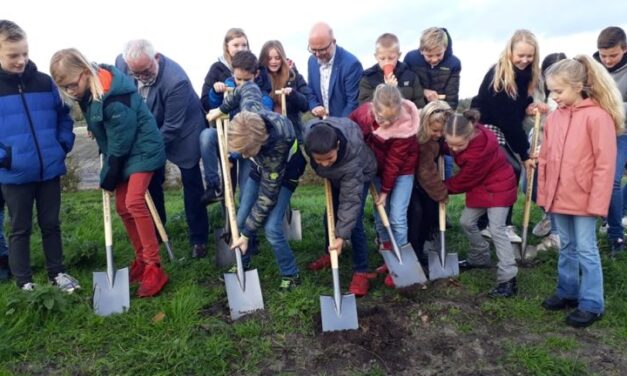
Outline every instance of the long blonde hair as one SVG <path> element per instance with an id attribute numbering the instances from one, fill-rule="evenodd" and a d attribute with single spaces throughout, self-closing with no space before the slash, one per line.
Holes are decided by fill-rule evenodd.
<path id="1" fill-rule="evenodd" d="M 50 72 L 53 79 L 59 88 L 61 95 L 67 103 L 73 103 L 78 99 L 68 94 L 61 84 L 71 78 L 77 77 L 81 74 L 87 75 L 86 79 L 92 96 L 93 100 L 100 101 L 104 93 L 104 91 L 97 74 L 97 67 L 93 64 L 89 63 L 85 56 L 81 52 L 74 48 L 70 48 L 60 50 L 54 53 L 50 61 Z"/>
<path id="2" fill-rule="evenodd" d="M 557 79 L 571 86 L 576 86 L 579 84 L 583 85 L 582 95 L 585 99 L 587 97 L 593 100 L 611 116 L 615 124 L 616 133 L 620 134 L 624 128 L 625 115 L 622 97 L 618 89 L 614 80 L 603 66 L 587 55 L 578 55 L 571 59 L 564 59 L 552 65 L 546 72 L 547 79 Z"/>
<path id="3" fill-rule="evenodd" d="M 259 65 L 268 68 L 269 60 L 269 53 L 273 48 L 277 53 L 281 60 L 281 66 L 278 72 L 274 73 L 267 69 L 267 72 L 271 80 L 272 89 L 271 96 L 275 104 L 280 105 L 281 103 L 281 95 L 275 94 L 275 91 L 285 88 L 290 78 L 295 76 L 295 74 L 289 65 L 284 48 L 280 41 L 276 40 L 270 40 L 263 45 L 259 56 Z"/>
<path id="4" fill-rule="evenodd" d="M 532 78 L 527 89 L 527 94 L 532 95 L 538 83 L 540 74 L 539 59 L 539 51 L 537 39 L 533 33 L 524 29 L 516 31 L 509 40 L 505 48 L 502 52 L 499 59 L 494 68 L 494 77 L 491 86 L 495 92 L 505 91 L 512 99 L 516 99 L 520 93 L 517 87 L 515 80 L 516 76 L 514 66 L 512 62 L 514 46 L 519 42 L 523 42 L 528 44 L 534 48 L 534 56 L 531 67 Z"/>
<path id="5" fill-rule="evenodd" d="M 431 140 L 431 133 L 430 129 L 431 123 L 437 122 L 442 124 L 443 128 L 450 116 L 455 115 L 448 103 L 444 101 L 437 100 L 429 103 L 420 110 L 420 126 L 417 133 L 417 140 L 420 145 L 427 143 Z"/>
<path id="6" fill-rule="evenodd" d="M 256 113 L 244 110 L 237 114 L 231 121 L 227 131 L 228 135 L 228 150 L 238 152 L 248 157 L 257 155 L 262 146 L 267 140 L 269 136 L 263 119 Z"/>

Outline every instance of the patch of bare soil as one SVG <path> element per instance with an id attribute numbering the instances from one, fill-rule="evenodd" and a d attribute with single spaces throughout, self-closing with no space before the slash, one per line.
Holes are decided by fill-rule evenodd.
<path id="1" fill-rule="evenodd" d="M 377 371 L 389 375 L 504 375 L 527 374 L 524 369 L 507 361 L 509 349 L 513 346 L 531 346 L 544 344 L 547 334 L 532 330 L 525 321 L 491 317 L 479 308 L 488 297 L 470 294 L 459 287 L 440 283 L 431 286 L 428 291 L 405 292 L 403 297 L 393 296 L 385 297 L 383 304 L 366 299 L 358 300 L 359 330 L 322 333 L 320 317 L 314 317 L 316 336 L 291 335 L 274 348 L 274 357 L 259 366 L 263 375 L 353 375 Z M 576 350 L 566 351 L 559 355 L 576 360 L 584 364 L 590 372 L 606 375 L 620 375 L 627 365 L 626 355 L 604 344 L 601 332 L 593 329 L 583 331 L 556 325 L 550 336 L 577 336 L 578 346 Z M 457 291 L 442 298 L 442 293 L 433 291 L 452 287 Z"/>

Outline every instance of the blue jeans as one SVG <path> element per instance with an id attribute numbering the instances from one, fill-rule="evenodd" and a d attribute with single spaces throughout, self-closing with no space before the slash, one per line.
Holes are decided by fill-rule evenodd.
<path id="1" fill-rule="evenodd" d="M 219 172 L 219 153 L 217 131 L 215 128 L 205 128 L 200 135 L 200 143 L 201 159 L 203 164 L 204 174 L 204 180 L 208 189 L 215 189 L 219 188 L 221 184 Z M 240 200 L 244 185 L 247 181 L 250 174 L 250 161 L 242 158 L 238 153 L 231 153 L 228 158 L 238 160 L 238 182 L 240 189 Z"/>
<path id="2" fill-rule="evenodd" d="M 400 246 L 405 245 L 408 241 L 408 231 L 407 212 L 412 192 L 414 177 L 413 175 L 402 175 L 397 177 L 393 189 L 389 192 L 387 201 L 385 207 L 396 243 Z M 390 240 L 387 232 L 383 225 L 375 207 L 374 213 L 375 221 L 375 226 L 379 240 L 381 242 Z M 376 177 L 374 183 L 377 190 L 380 190 L 380 178 Z"/>
<path id="3" fill-rule="evenodd" d="M 368 248 L 363 222 L 364 207 L 369 190 L 370 182 L 366 182 L 363 187 L 361 198 L 361 203 L 359 212 L 357 214 L 356 223 L 351 233 L 351 242 L 353 254 L 353 272 L 368 272 Z M 339 204 L 339 200 L 340 192 L 339 187 L 332 185 L 332 192 L 334 212 L 336 221 L 337 221 L 337 212 Z M 326 210 L 325 213 L 324 219 L 325 237 L 325 243 L 328 247 L 327 221 Z"/>
<path id="4" fill-rule="evenodd" d="M 6 241 L 4 234 L 4 216 L 5 212 L 4 210 L 5 202 L 1 190 L 0 191 L 0 256 L 7 256 L 8 258 L 8 249 Z"/>
<path id="5" fill-rule="evenodd" d="M 607 219 L 608 225 L 608 239 L 613 240 L 622 239 L 624 235 L 624 230 L 622 225 L 623 209 L 623 192 L 621 189 L 621 181 L 627 161 L 627 135 L 622 135 L 617 138 L 617 154 L 615 176 Z"/>
<path id="6" fill-rule="evenodd" d="M 297 267 L 294 255 L 288 243 L 285 235 L 283 231 L 283 218 L 293 192 L 282 186 L 275 205 L 271 210 L 265 222 L 264 229 L 266 238 L 271 245 L 282 276 L 295 276 L 299 271 Z M 246 220 L 258 198 L 259 182 L 249 178 L 246 184 L 246 189 L 242 191 L 239 208 L 237 212 L 237 220 L 238 228 L 243 228 Z M 242 258 L 244 265 L 249 265 L 253 254 L 250 248 Z M 253 240 L 251 237 L 250 241 L 252 244 Z"/>
<path id="7" fill-rule="evenodd" d="M 556 293 L 559 298 L 566 299 L 578 299 L 578 309 L 598 314 L 604 311 L 603 275 L 596 237 L 596 217 L 586 216 L 576 216 L 552 213 L 556 222 L 561 244 L 558 263 L 558 282 Z"/>

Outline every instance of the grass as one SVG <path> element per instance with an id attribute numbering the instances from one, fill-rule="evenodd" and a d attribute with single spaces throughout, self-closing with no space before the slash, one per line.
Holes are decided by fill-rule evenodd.
<path id="1" fill-rule="evenodd" d="M 98 317 L 92 313 L 90 288 L 93 272 L 105 270 L 100 192 L 92 191 L 64 194 L 61 216 L 66 265 L 69 272 L 82 282 L 82 291 L 68 296 L 46 286 L 33 293 L 20 292 L 13 283 L 0 284 L 0 374 L 104 374 L 160 375 L 165 374 L 259 374 L 293 346 L 295 337 L 311 339 L 319 334 L 319 295 L 332 295 L 331 273 L 312 273 L 304 270 L 306 263 L 320 255 L 324 247 L 324 235 L 321 220 L 324 205 L 322 188 L 318 186 L 299 187 L 293 199 L 293 206 L 301 210 L 303 218 L 304 240 L 292 244 L 301 272 L 302 286 L 289 293 L 279 292 L 279 276 L 272 252 L 264 240 L 261 252 L 254 260 L 262 284 L 266 311 L 232 323 L 227 319 L 226 296 L 223 284 L 218 278 L 221 272 L 210 258 L 199 261 L 190 260 L 181 192 L 166 192 L 168 217 L 167 229 L 177 255 L 186 259 L 173 263 L 163 262 L 171 281 L 160 296 L 150 299 L 132 298 L 130 312 L 106 318 Z M 454 306 L 435 323 L 452 324 L 462 335 L 473 335 L 478 319 L 497 326 L 514 319 L 531 335 L 542 336 L 543 340 L 529 341 L 522 339 L 507 345 L 500 361 L 511 364 L 511 369 L 531 375 L 576 375 L 589 373 L 592 366 L 579 358 L 588 344 L 579 338 L 577 331 L 558 330 L 562 325 L 563 313 L 547 313 L 539 307 L 541 300 L 553 291 L 556 271 L 555 253 L 540 254 L 540 263 L 537 267 L 520 271 L 518 298 L 504 300 L 483 300 L 478 304 L 482 316 L 478 318 Z M 627 258 L 608 259 L 606 240 L 600 239 L 605 279 L 606 317 L 590 329 L 602 344 L 622 353 L 627 340 Z M 492 270 L 461 274 L 460 281 L 466 294 L 483 295 L 495 283 Z M 133 253 L 119 218 L 114 215 L 113 237 L 116 263 L 119 267 L 131 263 Z M 38 229 L 36 225 L 31 244 L 35 282 L 46 285 L 46 276 Z M 442 299 L 457 299 L 459 290 L 433 288 L 421 294 L 429 299 L 419 308 L 428 312 Z M 383 301 L 402 302 L 410 300 L 378 283 L 366 302 L 371 305 Z M 447 234 L 449 248 L 458 250 L 462 258 L 468 243 L 456 224 Z M 449 206 L 449 216 L 455 224 L 463 205 L 462 197 L 454 197 Z M 340 259 L 344 289 L 350 277 L 349 255 L 343 254 Z M 221 222 L 218 206 L 210 207 L 211 222 L 217 229 Z M 368 203 L 366 218 L 369 239 L 373 238 L 372 208 Z M 372 245 L 371 266 L 376 267 L 381 262 Z M 367 375 L 384 375 L 384 371 L 374 366 Z M 541 213 L 534 210 L 531 222 L 539 221 Z M 210 236 L 210 251 L 214 237 Z M 417 317 L 417 311 L 407 312 Z"/>

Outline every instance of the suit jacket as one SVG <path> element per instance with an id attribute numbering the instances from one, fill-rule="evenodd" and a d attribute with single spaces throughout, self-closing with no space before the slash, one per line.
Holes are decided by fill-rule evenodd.
<path id="1" fill-rule="evenodd" d="M 329 108 L 327 109 L 329 116 L 340 117 L 346 117 L 354 110 L 358 107 L 359 85 L 363 72 L 363 67 L 357 58 L 349 52 L 345 50 L 337 45 L 329 85 Z M 323 102 L 320 84 L 320 65 L 316 57 L 312 55 L 308 61 L 308 84 L 313 92 L 309 96 L 309 106 L 310 110 L 318 106 L 322 106 Z"/>
<path id="2" fill-rule="evenodd" d="M 155 82 L 150 88 L 146 103 L 155 118 L 162 135 L 168 160 L 182 168 L 190 168 L 197 164 L 200 158 L 199 134 L 205 126 L 205 120 L 200 101 L 188 77 L 179 64 L 159 53 L 159 71 Z M 119 55 L 116 61 L 116 66 L 128 74 L 128 67 Z"/>

